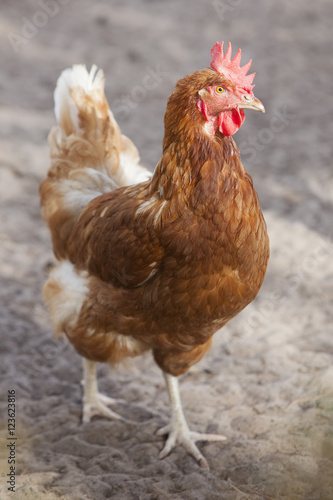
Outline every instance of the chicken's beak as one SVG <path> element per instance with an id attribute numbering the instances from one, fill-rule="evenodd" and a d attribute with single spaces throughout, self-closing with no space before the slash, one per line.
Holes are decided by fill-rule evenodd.
<path id="1" fill-rule="evenodd" d="M 264 113 L 265 113 L 265 109 L 261 101 L 253 96 L 253 98 L 252 99 L 247 97 L 248 96 L 244 96 L 242 101 L 239 105 L 239 108 L 251 109 L 263 112 Z"/>

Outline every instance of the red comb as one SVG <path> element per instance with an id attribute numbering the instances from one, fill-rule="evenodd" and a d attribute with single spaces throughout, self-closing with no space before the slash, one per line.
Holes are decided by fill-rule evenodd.
<path id="1" fill-rule="evenodd" d="M 230 41 L 225 55 L 223 55 L 223 42 L 217 43 L 212 47 L 211 52 L 212 59 L 211 60 L 211 68 L 227 77 L 237 85 L 251 89 L 255 86 L 252 84 L 255 74 L 246 75 L 251 65 L 252 59 L 242 67 L 240 67 L 241 54 L 241 50 L 240 48 L 235 56 L 231 61 L 232 48 Z"/>

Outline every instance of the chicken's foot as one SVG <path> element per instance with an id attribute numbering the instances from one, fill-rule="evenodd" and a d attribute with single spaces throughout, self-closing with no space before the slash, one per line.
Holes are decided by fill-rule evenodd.
<path id="1" fill-rule="evenodd" d="M 83 384 L 84 389 L 83 404 L 83 422 L 85 423 L 89 422 L 93 416 L 97 415 L 116 420 L 128 421 L 125 418 L 111 410 L 107 405 L 115 404 L 124 401 L 111 398 L 99 393 L 97 384 L 96 363 L 87 359 L 83 358 L 83 371 L 84 375 Z"/>
<path id="2" fill-rule="evenodd" d="M 187 452 L 196 459 L 200 466 L 204 468 L 209 469 L 208 463 L 194 442 L 199 441 L 223 441 L 227 439 L 225 436 L 221 435 L 207 434 L 191 431 L 190 430 L 186 421 L 183 411 L 180 397 L 178 379 L 170 374 L 164 373 L 171 407 L 171 423 L 158 431 L 158 435 L 168 435 L 165 445 L 159 455 L 161 459 L 167 456 L 177 444 L 183 445 Z"/>

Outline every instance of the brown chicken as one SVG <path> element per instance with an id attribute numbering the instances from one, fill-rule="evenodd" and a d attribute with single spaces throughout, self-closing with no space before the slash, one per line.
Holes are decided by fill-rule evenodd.
<path id="1" fill-rule="evenodd" d="M 231 136 L 239 129 L 245 118 L 244 108 L 264 111 L 264 106 L 252 93 L 254 74 L 247 75 L 251 62 L 240 68 L 241 50 L 231 61 L 231 44 L 223 55 L 223 42 L 212 47 L 211 68 L 198 71 L 180 80 L 167 103 L 162 156 L 153 174 L 141 166 L 136 148 L 128 138 L 122 135 L 104 96 L 104 74 L 94 66 L 88 74 L 84 66 L 78 65 L 64 71 L 59 79 L 55 93 L 55 112 L 58 124 L 50 133 L 51 167 L 40 187 L 42 214 L 51 232 L 54 251 L 59 263 L 51 272 L 43 292 L 56 335 L 64 333 L 84 360 L 84 378 L 83 419 L 86 423 L 94 415 L 98 414 L 113 418 L 122 418 L 107 407 L 114 401 L 98 392 L 94 362 L 116 363 L 150 350 L 165 376 L 171 407 L 171 422 L 158 433 L 169 435 L 159 457 L 165 456 L 179 443 L 205 468 L 209 465 L 194 442 L 200 440 L 223 440 L 223 436 L 201 434 L 190 431 L 182 411 L 177 378 L 202 358 L 211 345 L 212 335 L 254 299 L 263 281 L 269 255 L 269 246 L 265 223 L 251 178 L 242 165 L 237 147 Z"/>

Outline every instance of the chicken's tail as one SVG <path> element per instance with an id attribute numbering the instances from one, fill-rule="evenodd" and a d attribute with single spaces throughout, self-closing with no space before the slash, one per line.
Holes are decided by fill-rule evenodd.
<path id="1" fill-rule="evenodd" d="M 51 165 L 47 177 L 40 186 L 42 214 L 51 232 L 55 254 L 59 259 L 66 256 L 66 243 L 75 221 L 87 203 L 100 194 L 113 190 L 119 187 L 144 181 L 150 177 L 150 173 L 140 165 L 138 151 L 132 142 L 122 134 L 108 105 L 104 92 L 104 72 L 93 65 L 89 73 L 84 65 L 76 65 L 66 70 L 59 77 L 55 91 L 55 113 L 58 124 L 50 131 L 49 140 L 51 152 Z"/>

